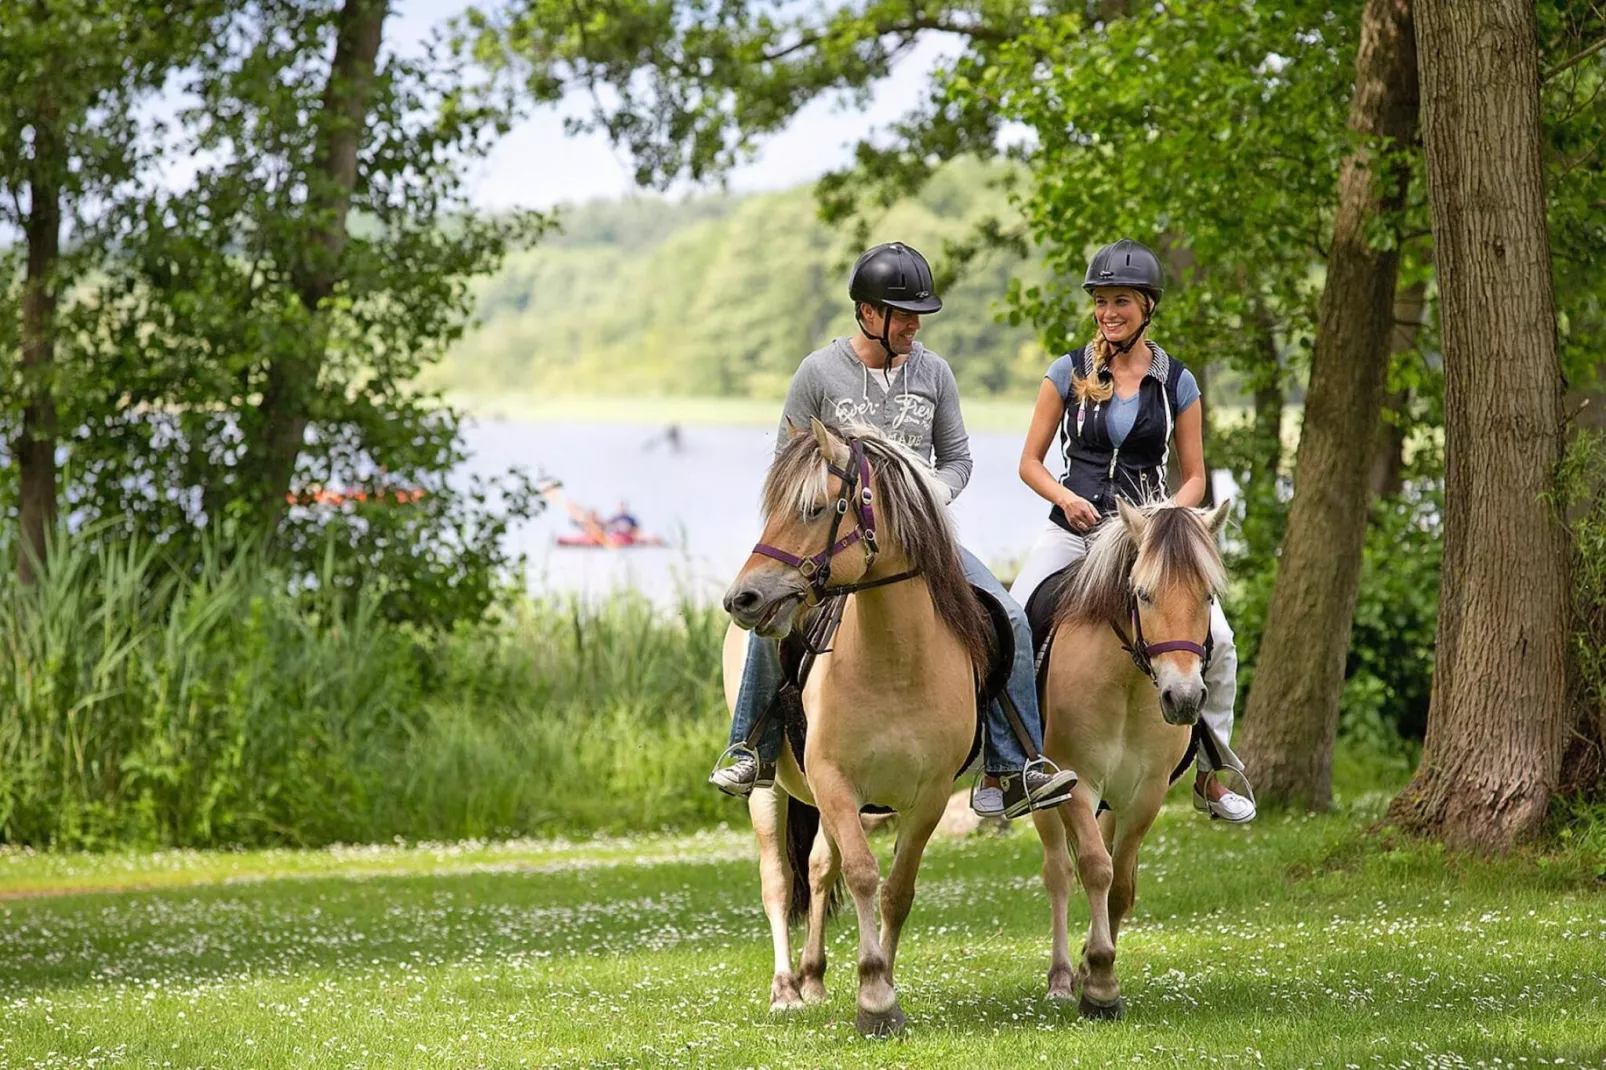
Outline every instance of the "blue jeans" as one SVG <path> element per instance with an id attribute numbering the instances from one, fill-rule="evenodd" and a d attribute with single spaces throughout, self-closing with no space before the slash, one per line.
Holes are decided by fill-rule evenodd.
<path id="1" fill-rule="evenodd" d="M 1018 772 L 1030 758 L 1042 753 L 1041 721 L 1035 688 L 1032 637 L 1024 612 L 985 565 L 969 551 L 959 549 L 966 576 L 973 586 L 993 596 L 1008 612 L 1014 635 L 1014 658 L 1006 688 L 1032 741 L 1032 756 L 1025 753 L 997 699 L 987 703 L 984 768 L 990 776 Z M 749 633 L 747 654 L 734 713 L 730 738 L 732 745 L 745 740 L 754 722 L 781 688 L 782 675 L 777 642 Z M 765 762 L 778 760 L 784 732 L 778 718 L 768 722 L 755 748 Z"/>

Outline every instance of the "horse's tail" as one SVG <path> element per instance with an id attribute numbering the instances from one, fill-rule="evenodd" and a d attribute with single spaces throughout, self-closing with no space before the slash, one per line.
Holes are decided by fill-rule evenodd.
<path id="1" fill-rule="evenodd" d="M 787 801 L 786 851 L 792 877 L 788 917 L 789 923 L 796 924 L 807 919 L 811 903 L 810 869 L 809 859 L 815 839 L 819 833 L 820 815 L 817 808 L 791 796 Z M 826 906 L 826 917 L 834 915 L 839 907 L 841 898 L 841 876 L 829 889 Z"/>

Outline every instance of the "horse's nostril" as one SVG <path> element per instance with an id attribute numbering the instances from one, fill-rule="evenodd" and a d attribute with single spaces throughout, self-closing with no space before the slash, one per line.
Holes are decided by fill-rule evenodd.
<path id="1" fill-rule="evenodd" d="M 728 611 L 734 610 L 745 612 L 755 608 L 760 600 L 760 595 L 752 589 L 742 589 L 729 598 Z"/>
<path id="2" fill-rule="evenodd" d="M 1176 701 L 1173 691 L 1169 688 L 1164 688 L 1161 693 L 1161 700 L 1163 708 L 1168 712 L 1174 711 L 1176 706 Z"/>

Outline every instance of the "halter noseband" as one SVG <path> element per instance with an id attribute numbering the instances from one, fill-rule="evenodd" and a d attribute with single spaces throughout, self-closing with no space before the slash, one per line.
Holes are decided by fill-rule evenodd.
<path id="1" fill-rule="evenodd" d="M 873 566 L 878 552 L 869 463 L 862 439 L 849 439 L 850 454 L 845 469 L 827 462 L 827 470 L 841 480 L 842 488 L 835 502 L 825 549 L 809 557 L 799 557 L 779 548 L 762 543 L 755 544 L 753 551 L 798 569 L 808 584 L 808 605 L 817 605 L 824 595 L 845 594 L 898 582 L 919 575 L 920 569 L 916 568 L 874 581 L 828 587 L 833 557 L 858 542 L 863 542 L 866 556 L 866 573 Z M 851 506 L 855 515 L 855 528 L 839 540 L 836 535 Z"/>
<path id="2" fill-rule="evenodd" d="M 1201 659 L 1201 673 L 1209 668 L 1213 649 L 1213 636 L 1207 631 L 1205 643 L 1201 644 L 1186 640 L 1173 640 L 1150 644 L 1144 639 L 1136 594 L 1130 600 L 1131 640 L 1118 622 L 1111 621 L 1111 626 L 1121 643 L 1122 647 L 1131 657 L 1135 665 L 1158 687 L 1159 683 L 1152 661 L 1153 656 L 1168 652 L 1183 651 L 1195 654 Z"/>

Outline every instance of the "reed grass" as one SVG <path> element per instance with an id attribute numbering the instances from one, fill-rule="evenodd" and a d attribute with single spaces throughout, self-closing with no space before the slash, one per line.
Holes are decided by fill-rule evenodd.
<path id="1" fill-rule="evenodd" d="M 717 657 L 725 619 L 716 610 L 688 605 L 669 617 L 631 595 L 592 607 L 573 600 L 517 601 L 444 635 L 385 622 L 372 591 L 343 596 L 330 585 L 298 585 L 258 552 L 216 547 L 181 561 L 155 546 L 86 539 L 61 542 L 43 583 L 22 589 L 7 566 L 0 579 L 0 841 L 41 846 L 321 844 L 409 837 L 457 838 L 587 829 L 690 827 L 715 820 L 718 802 L 696 787 L 725 733 Z"/>

